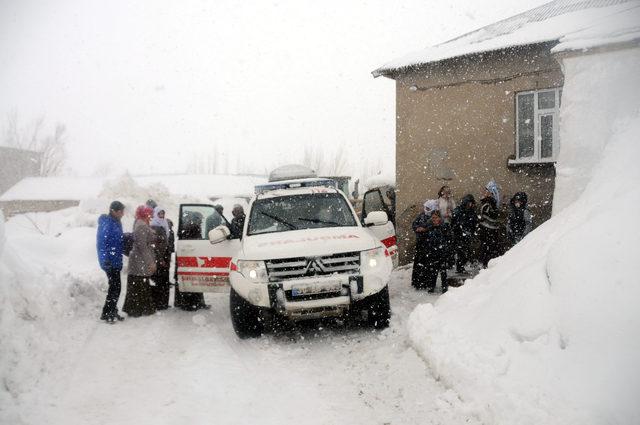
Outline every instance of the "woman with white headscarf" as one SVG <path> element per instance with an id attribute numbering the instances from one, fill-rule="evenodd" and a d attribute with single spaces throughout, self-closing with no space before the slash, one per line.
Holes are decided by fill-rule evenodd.
<path id="1" fill-rule="evenodd" d="M 170 233 L 169 225 L 165 215 L 165 209 L 157 205 L 153 211 L 153 218 L 150 224 L 156 235 L 155 249 L 156 273 L 150 278 L 155 284 L 152 288 L 152 293 L 156 309 L 163 310 L 169 308 L 170 282 L 169 280 L 171 256 L 171 250 L 168 242 Z"/>

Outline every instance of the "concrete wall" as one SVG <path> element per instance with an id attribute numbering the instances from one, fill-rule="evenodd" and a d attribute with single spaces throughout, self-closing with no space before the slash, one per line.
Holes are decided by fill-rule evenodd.
<path id="1" fill-rule="evenodd" d="M 2 194 L 25 177 L 30 177 L 39 175 L 40 169 L 40 155 L 36 152 L 6 147 L 0 147 L 0 194 Z"/>
<path id="2" fill-rule="evenodd" d="M 397 121 L 396 160 L 398 232 L 401 264 L 412 261 L 414 241 L 411 222 L 420 211 L 425 199 L 436 198 L 438 189 L 445 184 L 451 187 L 456 201 L 469 192 L 479 200 L 481 188 L 493 177 L 502 187 L 503 203 L 507 202 L 514 193 L 521 190 L 528 193 L 535 224 L 539 224 L 550 217 L 555 173 L 553 164 L 508 166 L 508 160 L 515 157 L 515 92 L 563 86 L 563 76 L 558 63 L 550 56 L 548 45 L 514 49 L 446 61 L 394 76 L 396 80 Z"/>

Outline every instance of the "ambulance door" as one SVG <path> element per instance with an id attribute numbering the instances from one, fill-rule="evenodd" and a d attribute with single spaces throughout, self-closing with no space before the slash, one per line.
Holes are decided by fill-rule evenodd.
<path id="1" fill-rule="evenodd" d="M 397 243 L 394 225 L 390 220 L 386 224 L 375 226 L 368 226 L 368 228 L 386 247 L 392 259 L 394 267 L 397 267 L 398 263 L 398 254 Z M 363 224 L 368 214 L 375 211 L 383 211 L 389 216 L 390 212 L 383 199 L 380 189 L 377 188 L 372 190 L 367 191 L 363 197 L 362 217 L 361 217 Z"/>
<path id="2" fill-rule="evenodd" d="M 198 204 L 181 204 L 179 218 L 177 237 L 176 256 L 177 279 L 180 291 L 185 292 L 224 292 L 229 290 L 229 266 L 231 259 L 240 249 L 240 243 L 238 239 L 227 240 L 214 244 L 209 241 L 208 234 L 210 230 L 220 225 L 229 226 L 225 218 L 216 211 L 212 205 Z"/>

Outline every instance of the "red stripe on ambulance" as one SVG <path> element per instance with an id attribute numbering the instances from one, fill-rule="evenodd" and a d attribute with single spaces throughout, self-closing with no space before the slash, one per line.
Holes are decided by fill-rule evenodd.
<path id="1" fill-rule="evenodd" d="M 178 267 L 203 268 L 229 268 L 231 257 L 177 257 L 177 263 Z"/>
<path id="2" fill-rule="evenodd" d="M 397 245 L 397 243 L 396 236 L 391 236 L 391 237 L 384 239 L 381 241 L 385 247 L 389 248 L 393 246 Z"/>

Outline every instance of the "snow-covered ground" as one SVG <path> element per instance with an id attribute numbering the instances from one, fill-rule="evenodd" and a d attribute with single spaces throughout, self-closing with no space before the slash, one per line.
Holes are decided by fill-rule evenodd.
<path id="1" fill-rule="evenodd" d="M 406 319 L 417 304 L 434 302 L 438 296 L 415 291 L 409 286 L 410 270 L 396 271 L 391 286 L 392 326 L 383 333 L 335 322 L 296 325 L 284 332 L 273 332 L 258 340 L 238 340 L 231 327 L 226 294 L 207 294 L 212 309 L 193 313 L 172 309 L 148 318 L 130 319 L 110 327 L 97 319 L 104 298 L 105 280 L 96 263 L 94 251 L 95 229 L 82 224 L 86 211 L 76 208 L 32 218 L 49 232 L 43 236 L 25 217 L 14 217 L 2 228 L 7 235 L 0 266 L 2 319 L 0 323 L 1 357 L 0 423 L 26 424 L 177 423 L 273 424 L 292 423 L 319 424 L 353 423 L 366 424 L 464 423 L 470 418 L 457 397 L 434 379 L 427 366 L 408 343 Z M 54 221 L 58 227 L 41 224 Z"/>

